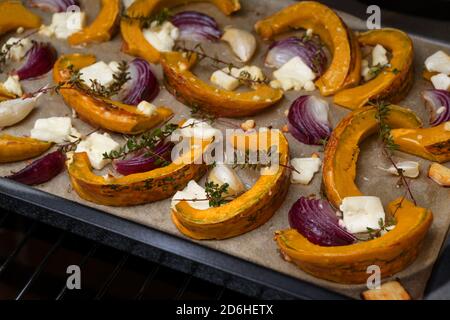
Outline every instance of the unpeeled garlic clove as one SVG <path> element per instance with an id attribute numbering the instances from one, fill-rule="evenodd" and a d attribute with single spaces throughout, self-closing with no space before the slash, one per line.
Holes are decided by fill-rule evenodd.
<path id="1" fill-rule="evenodd" d="M 211 171 L 208 177 L 208 181 L 220 185 L 227 183 L 228 185 L 226 196 L 232 197 L 237 196 L 241 194 L 246 190 L 244 185 L 239 177 L 234 170 L 223 164 L 217 164 Z"/>
<path id="2" fill-rule="evenodd" d="M 429 169 L 428 176 L 434 181 L 438 184 L 445 187 L 450 187 L 450 169 L 438 163 L 432 163 Z"/>
<path id="3" fill-rule="evenodd" d="M 412 178 L 416 178 L 419 176 L 420 172 L 420 165 L 418 162 L 412 161 L 401 161 L 396 164 L 397 168 L 403 170 L 403 175 L 406 177 Z M 380 167 L 380 169 L 386 171 L 395 175 L 399 175 L 397 170 L 393 165 L 388 169 Z"/>
<path id="4" fill-rule="evenodd" d="M 222 37 L 222 40 L 228 43 L 233 51 L 238 57 L 242 62 L 246 62 L 250 60 L 255 53 L 257 44 L 256 39 L 250 32 L 243 30 L 231 27 L 225 29 L 225 31 Z"/>

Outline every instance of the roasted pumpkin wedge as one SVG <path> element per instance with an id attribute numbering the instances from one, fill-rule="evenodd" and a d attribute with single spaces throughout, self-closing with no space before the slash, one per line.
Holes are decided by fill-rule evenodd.
<path id="1" fill-rule="evenodd" d="M 169 108 L 163 107 L 157 108 L 156 113 L 150 116 L 147 116 L 138 112 L 136 106 L 127 105 L 119 102 L 92 96 L 82 91 L 67 84 L 60 91 L 63 98 L 67 105 L 77 112 L 80 118 L 96 127 L 124 134 L 138 134 L 146 131 L 160 124 L 170 118 L 174 114 Z M 94 55 L 72 54 L 62 56 L 56 61 L 53 71 L 54 79 L 56 83 L 61 83 L 70 80 L 71 74 L 70 67 L 75 71 L 95 63 L 96 59 Z"/>
<path id="2" fill-rule="evenodd" d="M 219 207 L 215 207 L 204 210 L 198 210 L 192 207 L 185 201 L 179 202 L 172 211 L 172 220 L 180 231 L 187 236 L 194 239 L 224 239 L 236 236 L 252 230 L 260 226 L 270 219 L 283 202 L 289 187 L 289 183 L 290 172 L 287 166 L 289 162 L 289 150 L 288 143 L 283 134 L 278 132 L 275 134 L 279 135 L 278 142 L 271 140 L 271 134 L 254 133 L 250 135 L 245 136 L 246 142 L 246 147 L 250 148 L 250 138 L 254 139 L 256 134 L 258 140 L 267 139 L 265 145 L 270 148 L 271 146 L 276 145 L 280 156 L 280 165 L 274 174 L 266 175 L 261 176 L 251 189 L 230 202 Z M 258 142 L 256 145 L 263 145 Z"/>
<path id="3" fill-rule="evenodd" d="M 340 17 L 331 9 L 321 3 L 313 1 L 304 1 L 287 7 L 277 13 L 267 18 L 256 23 L 255 28 L 258 33 L 265 39 L 270 39 L 284 32 L 299 28 L 312 29 L 314 33 L 318 35 L 327 46 L 331 52 L 333 57 L 329 67 L 326 71 L 316 82 L 321 94 L 327 96 L 335 93 L 344 87 L 355 83 L 356 79 L 359 83 L 360 75 L 357 71 L 361 66 L 361 62 L 359 58 L 359 46 L 351 43 L 352 34 Z"/>
<path id="4" fill-rule="evenodd" d="M 74 45 L 84 45 L 92 43 L 108 42 L 117 30 L 121 11 L 121 0 L 102 0 L 102 7 L 98 15 L 92 24 L 82 29 L 82 30 L 71 35 L 68 39 L 69 44 Z"/>
<path id="5" fill-rule="evenodd" d="M 328 141 L 325 152 L 323 168 L 323 181 L 325 194 L 332 205 L 339 208 L 343 198 L 351 196 L 358 196 L 363 195 L 355 184 L 356 170 L 356 166 L 360 150 L 358 145 L 368 136 L 376 132 L 379 126 L 379 122 L 376 118 L 377 111 L 376 107 L 369 106 L 352 112 L 348 115 L 337 125 Z M 410 110 L 391 104 L 386 121 L 392 128 L 418 128 L 422 125 L 420 119 Z"/>
<path id="6" fill-rule="evenodd" d="M 148 172 L 133 174 L 121 177 L 111 177 L 107 178 L 96 175 L 93 171 L 88 157 L 86 153 L 76 153 L 67 162 L 68 172 L 73 188 L 81 198 L 91 202 L 103 205 L 121 207 L 139 205 L 153 202 L 168 198 L 186 186 L 189 181 L 200 179 L 206 172 L 207 166 L 194 160 L 202 155 L 201 151 L 206 149 L 210 142 L 203 141 L 203 149 L 197 145 L 193 144 L 188 152 L 184 153 L 178 161 L 167 166 L 153 170 Z"/>
<path id="7" fill-rule="evenodd" d="M 363 33 L 358 36 L 358 40 L 361 45 L 366 45 L 373 46 L 380 44 L 391 52 L 392 56 L 389 67 L 385 67 L 375 78 L 359 86 L 341 91 L 334 96 L 334 103 L 353 110 L 364 106 L 371 100 L 386 100 L 395 103 L 401 101 L 409 91 L 412 86 L 413 80 L 413 65 L 414 53 L 412 41 L 407 34 L 399 30 L 387 28 L 385 29 L 374 30 Z"/>
<path id="8" fill-rule="evenodd" d="M 445 130 L 445 124 L 441 124 L 441 125 L 429 128 L 414 128 L 406 129 L 408 128 L 395 129 L 390 132 L 394 141 L 399 147 L 401 151 L 415 155 L 436 162 L 442 163 L 450 161 L 450 131 Z"/>
<path id="9" fill-rule="evenodd" d="M 278 102 L 283 96 L 283 92 L 278 89 L 274 89 L 267 85 L 263 84 L 257 84 L 253 86 L 253 90 L 245 92 L 236 92 L 219 89 L 203 81 L 193 74 L 190 70 L 197 61 L 197 56 L 194 54 L 186 56 L 179 52 L 161 53 L 161 63 L 164 72 L 166 85 L 167 89 L 180 101 L 189 106 L 200 108 L 208 113 L 223 117 L 242 117 L 256 114 Z"/>
<path id="10" fill-rule="evenodd" d="M 21 161 L 30 159 L 38 156 L 42 154 L 48 150 L 53 144 L 46 142 L 26 137 L 17 137 L 6 134 L 2 134 L 4 135 L 0 135 L 0 163 L 5 163 Z"/>
<path id="11" fill-rule="evenodd" d="M 7 0 L 0 2 L 0 35 L 15 30 L 20 27 L 22 27 L 26 29 L 39 28 L 41 24 L 41 18 L 33 13 L 22 5 L 20 1 Z"/>
<path id="12" fill-rule="evenodd" d="M 145 17 L 149 17 L 155 14 L 164 8 L 169 8 L 196 2 L 209 2 L 213 4 L 226 15 L 229 15 L 239 10 L 240 6 L 239 0 L 137 0 L 129 7 L 126 13 L 128 17 L 134 18 Z M 123 45 L 122 49 L 125 53 L 145 59 L 152 63 L 158 63 L 160 58 L 160 52 L 149 43 L 144 36 L 142 30 L 142 22 L 136 19 L 121 19 L 121 31 L 123 39 Z"/>
<path id="13" fill-rule="evenodd" d="M 293 262 L 306 272 L 320 278 L 340 283 L 357 284 L 366 282 L 368 277 L 367 268 L 371 265 L 376 265 L 380 267 L 382 277 L 388 277 L 402 270 L 414 261 L 419 252 L 421 244 L 433 220 L 432 212 L 426 209 L 415 206 L 407 200 L 397 199 L 389 204 L 389 212 L 396 217 L 397 224 L 393 230 L 378 238 L 372 240 L 344 246 L 327 247 L 315 245 L 309 241 L 294 229 L 276 232 L 275 239 L 285 259 Z"/>

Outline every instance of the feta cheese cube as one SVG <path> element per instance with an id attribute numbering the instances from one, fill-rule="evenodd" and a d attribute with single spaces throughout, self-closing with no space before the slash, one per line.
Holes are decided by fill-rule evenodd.
<path id="1" fill-rule="evenodd" d="M 145 115 L 147 116 L 151 116 L 156 113 L 156 106 L 146 101 L 143 101 L 138 104 L 137 109 L 140 113 Z"/>
<path id="2" fill-rule="evenodd" d="M 20 38 L 11 37 L 3 46 L 2 48 L 2 52 L 6 52 L 7 50 L 6 51 L 7 46 L 11 46 L 8 53 L 7 54 L 6 58 L 14 61 L 18 61 L 22 60 L 30 49 L 34 46 L 31 40 L 27 38 L 20 39 Z"/>
<path id="3" fill-rule="evenodd" d="M 378 44 L 373 48 L 372 53 L 372 66 L 383 66 L 389 63 L 387 56 L 387 50 L 382 46 Z"/>
<path id="4" fill-rule="evenodd" d="M 313 178 L 315 173 L 319 172 L 322 163 L 321 158 L 315 157 L 313 158 L 295 158 L 291 160 L 291 164 L 298 172 L 292 170 L 291 182 L 295 184 L 299 184 L 308 185 Z"/>
<path id="5" fill-rule="evenodd" d="M 358 196 L 356 197 L 347 197 L 343 199 L 340 209 L 343 213 L 343 221 L 346 229 L 351 233 L 356 233 L 367 232 L 368 228 L 376 230 L 380 230 L 380 221 L 384 226 L 385 214 L 381 201 L 378 197 L 366 196 Z"/>
<path id="6" fill-rule="evenodd" d="M 87 86 L 90 86 L 92 81 L 90 80 L 97 80 L 100 85 L 107 86 L 114 82 L 114 76 L 113 78 L 114 73 L 110 66 L 102 61 L 98 62 L 88 66 L 80 70 L 80 77 L 84 82 Z"/>
<path id="7" fill-rule="evenodd" d="M 4 89 L 5 89 L 9 92 L 14 94 L 19 97 L 23 95 L 23 93 L 20 82 L 19 83 L 19 78 L 16 74 L 15 76 L 9 76 L 5 82 L 3 84 Z"/>
<path id="8" fill-rule="evenodd" d="M 41 34 L 49 37 L 54 36 L 59 39 L 66 39 L 73 34 L 82 30 L 86 23 L 86 14 L 83 12 L 61 12 L 57 13 L 54 13 L 52 17 L 52 23 L 48 26 L 42 25 L 39 31 L 40 35 Z"/>
<path id="9" fill-rule="evenodd" d="M 104 159 L 103 154 L 108 153 L 119 150 L 120 146 L 117 142 L 112 139 L 108 133 L 101 134 L 97 133 L 94 133 L 89 136 L 83 141 L 78 144 L 76 151 L 78 153 L 82 152 L 86 152 L 93 168 L 99 170 L 103 169 L 105 166 L 111 162 L 112 160 Z"/>
<path id="10" fill-rule="evenodd" d="M 44 141 L 58 143 L 62 143 L 69 140 L 69 136 L 71 133 L 72 127 L 71 118 L 67 117 L 53 117 L 45 119 L 38 119 L 35 123 L 34 127 L 31 131 L 31 136 L 32 138 Z"/>
<path id="11" fill-rule="evenodd" d="M 208 140 L 212 139 L 215 135 L 219 133 L 218 129 L 211 127 L 206 121 L 202 120 L 192 119 L 188 119 L 182 126 L 181 135 L 186 138 L 194 138 L 204 140 Z"/>
<path id="12" fill-rule="evenodd" d="M 450 75 L 450 56 L 448 55 L 444 52 L 440 50 L 439 50 L 425 60 L 425 65 L 428 71 L 433 72 L 444 73 L 442 74 Z"/>
<path id="13" fill-rule="evenodd" d="M 430 79 L 435 89 L 446 90 L 448 90 L 450 87 L 450 77 L 447 75 L 443 73 L 441 73 L 431 77 L 431 79 Z"/>
<path id="14" fill-rule="evenodd" d="M 309 90 L 310 88 L 310 84 L 316 77 L 315 73 L 306 65 L 300 57 L 296 56 L 290 60 L 273 73 L 273 75 L 276 80 L 271 82 L 271 86 L 275 88 L 281 87 L 285 92 L 292 89 L 299 91 L 307 84 Z"/>
<path id="15" fill-rule="evenodd" d="M 176 193 L 171 202 L 171 206 L 173 210 L 179 202 L 183 200 L 187 200 L 187 203 L 193 208 L 200 210 L 205 210 L 210 208 L 209 204 L 209 200 L 207 200 L 207 195 L 205 189 L 199 185 L 192 179 L 188 184 L 185 189 Z M 191 201 L 196 199 L 199 199 L 199 201 Z"/>
<path id="16" fill-rule="evenodd" d="M 239 85 L 240 84 L 239 80 L 232 76 L 228 74 L 227 70 L 216 70 L 211 76 L 210 80 L 213 84 L 226 90 L 231 91 L 235 90 Z"/>
<path id="17" fill-rule="evenodd" d="M 144 29 L 143 32 L 144 37 L 153 47 L 159 51 L 164 52 L 172 51 L 176 41 L 179 37 L 180 33 L 178 28 L 174 26 L 171 22 L 167 21 L 162 24 L 163 25 L 159 25 L 154 21 L 150 27 L 151 28 Z"/>

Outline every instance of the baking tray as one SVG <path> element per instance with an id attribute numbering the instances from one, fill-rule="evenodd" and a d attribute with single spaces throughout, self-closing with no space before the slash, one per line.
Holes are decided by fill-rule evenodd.
<path id="1" fill-rule="evenodd" d="M 84 227 L 90 226 L 105 235 L 113 235 L 173 253 L 177 256 L 196 261 L 202 264 L 234 275 L 296 297 L 307 298 L 337 298 L 342 296 L 299 280 L 301 278 L 336 290 L 336 286 L 306 275 L 293 266 L 281 260 L 276 251 L 276 247 L 271 240 L 273 232 L 277 229 L 287 227 L 286 208 L 282 209 L 271 221 L 261 228 L 241 237 L 221 242 L 192 242 L 181 236 L 171 224 L 169 216 L 167 203 L 155 206 L 150 211 L 145 207 L 137 207 L 113 212 L 108 208 L 99 206 L 87 207 L 86 203 L 80 204 L 76 195 L 60 188 L 60 194 L 77 202 L 72 202 L 34 189 L 18 185 L 9 181 L 0 180 L 1 205 L 44 220 L 57 225 L 60 221 L 69 221 L 70 226 L 64 225 L 60 226 L 71 228 L 71 222 Z M 252 11 L 253 20 L 249 23 L 247 17 L 238 14 L 233 20 L 233 24 L 247 25 L 247 30 L 258 19 L 292 2 L 293 1 L 263 1 L 243 0 L 244 10 Z M 242 247 L 240 243 L 254 243 L 258 234 L 263 236 L 265 240 L 256 249 L 256 254 L 261 257 L 267 255 L 283 268 L 283 273 L 267 268 L 270 263 L 240 255 L 223 247 L 226 242 L 231 243 L 231 247 L 243 249 L 248 252 L 255 250 L 252 246 Z M 117 39 L 113 42 L 91 47 L 85 51 L 99 53 L 100 58 L 105 60 L 118 59 L 114 52 L 117 48 Z M 426 48 L 420 48 L 417 63 L 423 63 L 423 59 L 437 48 L 448 47 L 448 44 L 440 43 L 415 36 L 413 40 L 427 44 Z M 364 22 L 342 13 L 342 16 L 353 29 L 364 29 Z M 101 212 L 107 211 L 140 223 L 147 222 L 149 214 L 153 223 L 146 227 Z M 320 180 L 317 176 L 312 186 L 302 190 L 301 194 L 317 193 L 320 186 Z M 58 104 L 62 110 L 58 115 L 70 114 L 69 110 L 62 104 L 59 97 L 50 98 L 49 104 Z M 30 129 L 35 119 L 31 116 L 18 131 L 24 134 Z M 293 151 L 294 156 L 310 154 L 313 149 L 303 147 Z M 266 119 L 256 117 L 258 125 L 272 124 L 272 117 L 265 115 Z M 290 104 L 285 101 L 275 114 L 279 119 Z M 205 4 L 198 4 L 190 7 L 206 12 L 211 11 L 211 7 Z M 171 99 L 168 104 L 186 115 L 186 110 Z M 21 166 L 13 165 L 0 169 L 0 175 Z M 405 105 L 417 104 L 417 97 L 410 97 L 405 100 Z M 357 298 L 357 291 L 347 292 L 344 285 L 339 291 Z M 78 50 L 61 45 L 59 52 L 74 52 Z M 332 107 L 332 113 L 345 114 L 345 109 Z M 211 14 L 223 24 L 223 17 L 214 10 Z M 64 186 L 64 176 L 59 176 L 56 183 Z M 30 83 L 28 90 L 38 87 L 42 83 Z M 291 192 L 291 200 L 299 197 L 299 192 Z M 429 273 L 430 265 L 429 262 L 425 271 L 425 278 Z M 38 117 L 51 116 L 43 111 Z M 171 97 L 162 96 L 159 103 Z M 364 149 L 371 150 L 370 141 Z M 426 111 L 422 110 L 420 114 L 424 119 Z M 365 157 L 377 156 L 366 152 Z M 94 7 L 94 2 L 84 3 Z M 260 249 L 269 247 L 268 252 Z M 18 208 L 17 203 L 22 203 L 22 207 Z M 41 190 L 49 190 L 44 185 Z M 431 249 L 439 251 L 439 246 Z M 423 185 L 424 191 L 429 186 Z M 417 297 L 422 293 L 412 294 Z M 445 235 L 439 235 L 443 240 Z M 93 12 L 99 8 L 93 8 Z M 158 224 L 164 224 L 163 228 Z"/>

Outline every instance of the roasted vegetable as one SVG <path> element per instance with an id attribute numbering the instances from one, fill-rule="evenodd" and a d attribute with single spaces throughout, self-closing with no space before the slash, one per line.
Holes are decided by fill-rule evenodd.
<path id="1" fill-rule="evenodd" d="M 280 34 L 297 28 L 312 29 L 328 47 L 332 54 L 332 60 L 327 70 L 316 82 L 317 87 L 319 87 L 321 93 L 326 96 L 334 94 L 345 86 L 349 86 L 358 82 L 360 76 L 359 72 L 361 61 L 357 58 L 360 56 L 359 47 L 352 43 L 352 32 L 335 12 L 326 6 L 317 2 L 311 1 L 302 1 L 302 2 L 286 7 L 279 12 L 265 19 L 258 22 L 255 26 L 257 32 L 265 39 L 271 39 Z"/>
<path id="2" fill-rule="evenodd" d="M 108 42 L 116 32 L 118 28 L 121 10 L 121 0 L 102 0 L 102 7 L 98 15 L 92 24 L 82 29 L 82 30 L 71 35 L 68 39 L 69 44 L 74 45 L 85 45 L 91 43 Z"/>
<path id="3" fill-rule="evenodd" d="M 202 109 L 208 113 L 225 117 L 239 117 L 253 115 L 273 105 L 281 99 L 284 93 L 280 90 L 274 89 L 265 84 L 256 83 L 252 91 L 242 92 L 236 92 L 219 89 L 203 81 L 193 74 L 189 69 L 193 67 L 197 60 L 196 54 L 186 56 L 179 52 L 170 52 L 161 54 L 161 63 L 164 72 L 167 88 L 175 97 L 186 105 Z"/>
<path id="4" fill-rule="evenodd" d="M 34 139 L 25 137 L 17 137 L 5 134 L 0 135 L 0 163 L 4 163 L 20 161 L 27 160 L 38 156 L 42 154 L 50 148 L 52 144 Z"/>
<path id="5" fill-rule="evenodd" d="M 450 169 L 438 163 L 432 163 L 430 166 L 428 174 L 429 178 L 431 179 L 441 186 L 446 187 L 450 187 Z"/>
<path id="6" fill-rule="evenodd" d="M 362 292 L 362 298 L 365 300 L 411 300 L 411 297 L 401 284 L 397 281 L 392 281 L 382 284 L 380 289 L 373 289 Z"/>
<path id="7" fill-rule="evenodd" d="M 192 146 L 189 152 L 186 153 L 181 157 L 186 160 L 171 164 L 167 166 L 146 172 L 142 173 L 133 174 L 121 177 L 105 177 L 96 175 L 93 171 L 86 153 L 75 153 L 72 159 L 67 160 L 67 164 L 68 171 L 73 188 L 81 198 L 94 203 L 110 206 L 131 206 L 154 202 L 171 197 L 175 193 L 185 187 L 190 180 L 197 180 L 203 176 L 207 169 L 206 164 L 198 164 L 193 160 L 200 154 L 198 146 Z M 210 142 L 204 142 L 204 149 Z"/>
<path id="8" fill-rule="evenodd" d="M 415 206 L 407 200 L 397 199 L 389 204 L 389 212 L 394 215 L 397 222 L 395 228 L 379 238 L 346 246 L 326 247 L 315 245 L 310 242 L 294 229 L 277 232 L 275 239 L 285 259 L 293 262 L 306 272 L 323 279 L 341 283 L 366 283 L 368 277 L 367 268 L 372 265 L 376 265 L 380 267 L 382 277 L 388 277 L 402 270 L 414 261 L 419 252 L 421 244 L 433 220 L 431 211 Z"/>
<path id="9" fill-rule="evenodd" d="M 114 101 L 90 95 L 83 91 L 66 84 L 60 91 L 63 98 L 67 105 L 74 109 L 81 118 L 95 127 L 126 134 L 137 134 L 147 131 L 170 118 L 173 114 L 170 109 L 163 107 L 157 108 L 156 113 L 150 116 L 145 115 L 138 112 L 135 106 L 128 105 Z M 54 67 L 53 73 L 55 82 L 60 83 L 70 80 L 71 76 L 70 65 L 74 71 L 95 63 L 95 56 L 91 55 L 72 54 L 60 57 Z"/>
<path id="10" fill-rule="evenodd" d="M 41 26 L 41 21 L 40 17 L 36 15 L 23 6 L 20 1 L 8 0 L 0 2 L 0 35 L 15 30 L 20 27 L 27 29 L 37 28 Z"/>
<path id="11" fill-rule="evenodd" d="M 229 15 L 240 9 L 240 5 L 239 0 L 156 0 L 137 0 L 129 7 L 126 13 L 128 17 L 133 18 L 151 17 L 156 14 L 161 10 L 165 8 L 169 8 L 195 2 L 210 2 L 217 6 L 224 14 Z M 125 18 L 121 22 L 121 31 L 124 42 L 123 45 L 123 51 L 128 54 L 142 58 L 152 63 L 158 63 L 160 58 L 160 52 L 153 47 L 145 38 L 142 31 L 142 20 Z"/>
<path id="12" fill-rule="evenodd" d="M 334 102 L 339 105 L 351 109 L 356 109 L 364 106 L 371 100 L 385 100 L 394 103 L 401 101 L 409 91 L 412 86 L 413 80 L 413 65 L 414 53 L 412 41 L 407 34 L 399 30 L 386 28 L 386 29 L 373 30 L 363 33 L 358 36 L 358 40 L 361 45 L 365 45 L 374 46 L 378 44 L 390 50 L 392 57 L 388 66 L 382 68 L 381 72 L 373 79 L 362 85 L 349 89 L 344 90 L 336 94 L 334 98 Z"/>
<path id="13" fill-rule="evenodd" d="M 354 182 L 356 175 L 356 166 L 360 150 L 358 145 L 368 136 L 376 132 L 379 127 L 379 123 L 376 118 L 377 111 L 376 107 L 366 107 L 359 110 L 354 111 L 344 118 L 336 127 L 328 141 L 325 152 L 323 168 L 323 177 L 324 189 L 327 197 L 334 207 L 339 207 L 343 198 L 350 196 L 358 196 L 362 195 L 359 189 Z M 411 110 L 392 105 L 390 105 L 386 123 L 393 128 L 417 128 L 421 126 L 421 121 Z"/>
<path id="14" fill-rule="evenodd" d="M 172 211 L 172 220 L 180 231 L 187 236 L 196 239 L 223 239 L 236 236 L 252 230 L 260 226 L 270 219 L 282 203 L 289 187 L 290 170 L 286 167 L 289 163 L 289 149 L 287 139 L 280 133 L 275 133 L 279 136 L 278 143 L 271 139 L 272 135 L 265 135 L 261 133 L 254 132 L 251 134 L 244 136 L 247 149 L 251 138 L 259 142 L 255 145 L 266 145 L 267 148 L 276 145 L 279 153 L 280 164 L 277 170 L 273 174 L 261 176 L 251 189 L 230 202 L 217 207 L 213 207 L 206 210 L 198 210 L 190 206 L 187 201 L 182 201 L 178 203 Z M 267 144 L 261 143 L 262 139 L 267 139 Z M 235 143 L 234 136 L 231 141 Z"/>
<path id="15" fill-rule="evenodd" d="M 415 155 L 431 161 L 442 163 L 450 161 L 450 131 L 445 129 L 445 123 L 438 126 L 429 128 L 409 128 L 395 129 L 391 131 L 394 143 L 398 145 L 401 151 Z"/>

